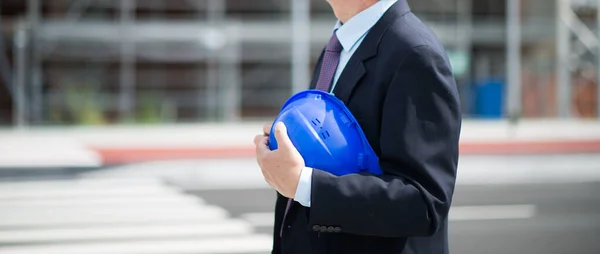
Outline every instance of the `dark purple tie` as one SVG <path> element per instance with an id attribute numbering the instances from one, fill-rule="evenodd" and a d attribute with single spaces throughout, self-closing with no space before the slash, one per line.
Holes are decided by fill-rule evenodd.
<path id="1" fill-rule="evenodd" d="M 327 92 L 329 92 L 339 63 L 341 52 L 344 49 L 334 32 L 331 38 L 326 47 L 322 62 L 321 70 L 319 76 L 316 87 L 315 89 Z M 292 199 L 288 199 L 282 223 L 282 226 L 280 230 L 280 237 L 282 236 L 283 226 L 285 224 L 285 220 L 290 208 L 293 201 Z"/>
<path id="2" fill-rule="evenodd" d="M 322 91 L 329 92 L 333 80 L 339 63 L 341 52 L 343 49 L 343 47 L 338 39 L 336 34 L 334 33 L 326 47 L 325 52 L 323 57 L 321 69 L 318 81 L 316 86 L 316 90 L 320 90 Z"/>

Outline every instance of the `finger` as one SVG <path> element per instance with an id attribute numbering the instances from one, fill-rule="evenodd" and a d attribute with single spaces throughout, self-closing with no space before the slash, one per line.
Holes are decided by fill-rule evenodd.
<path id="1" fill-rule="evenodd" d="M 256 135 L 253 142 L 254 142 L 255 146 L 259 146 L 263 141 L 263 139 L 266 137 L 262 135 Z"/>
<path id="2" fill-rule="evenodd" d="M 270 132 L 272 127 L 272 123 L 268 124 L 265 124 L 263 127 L 263 132 L 265 136 L 269 136 L 270 134 Z"/>
<path id="3" fill-rule="evenodd" d="M 257 158 L 260 158 L 271 152 L 271 150 L 268 146 L 268 137 L 261 135 L 257 135 L 254 140 L 255 148 L 255 150 Z"/>
<path id="4" fill-rule="evenodd" d="M 266 136 L 260 135 L 256 135 L 253 142 L 255 145 L 257 156 L 262 152 L 262 144 L 265 137 Z"/>
<path id="5" fill-rule="evenodd" d="M 287 130 L 287 129 L 284 123 L 280 122 L 279 121 L 276 125 L 275 132 L 275 137 L 278 145 L 278 149 L 280 149 L 284 150 L 293 147 L 293 144 L 288 135 Z"/>

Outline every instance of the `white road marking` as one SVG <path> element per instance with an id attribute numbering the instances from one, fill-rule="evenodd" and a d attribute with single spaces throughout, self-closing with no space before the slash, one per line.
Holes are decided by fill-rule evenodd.
<path id="1" fill-rule="evenodd" d="M 163 187 L 163 182 L 157 178 L 142 178 L 114 179 L 99 179 L 77 178 L 73 179 L 67 178 L 69 179 L 58 179 L 46 180 L 5 182 L 0 182 L 0 192 L 7 191 L 12 191 L 36 189 L 36 190 L 55 189 L 98 189 L 121 188 L 131 186 L 142 186 Z"/>
<path id="2" fill-rule="evenodd" d="M 91 150 L 84 146 L 81 142 L 71 138 L 62 136 L 42 136 L 29 133 L 16 133 L 12 132 L 2 136 L 0 144 L 0 167 L 9 168 L 50 168 L 57 167 L 61 168 L 66 167 L 97 167 L 102 165 L 102 160 L 98 153 Z"/>
<path id="3" fill-rule="evenodd" d="M 253 226 L 258 227 L 273 227 L 274 225 L 274 212 L 264 212 L 262 213 L 247 213 L 240 216 L 240 218 L 245 220 L 251 223 Z"/>
<path id="4" fill-rule="evenodd" d="M 132 240 L 148 238 L 161 238 L 196 237 L 196 238 L 210 236 L 235 236 L 252 234 L 252 226 L 247 222 L 239 220 L 226 220 L 201 223 L 174 223 L 166 225 L 147 225 L 123 226 L 119 225 L 113 226 L 89 227 L 38 229 L 0 230 L 0 247 L 3 243 L 8 244 L 44 243 L 59 242 L 99 240 L 109 241 L 120 240 Z"/>
<path id="5" fill-rule="evenodd" d="M 254 253 L 270 253 L 272 246 L 272 236 L 254 234 L 254 227 L 245 220 L 231 218 L 228 212 L 223 208 L 206 204 L 202 199 L 163 184 L 155 178 L 144 178 L 128 177 L 115 179 L 99 178 L 88 178 L 73 180 L 0 183 L 0 253 L 5 254 L 107 254 L 124 253 L 151 254 Z"/>
<path id="6" fill-rule="evenodd" d="M 0 210 L 5 209 L 17 209 L 21 208 L 36 209 L 49 207 L 52 208 L 68 207 L 74 209 L 88 207 L 97 207 L 101 206 L 108 207 L 139 207 L 166 206 L 193 205 L 200 205 L 206 203 L 201 198 L 189 195 L 174 195 L 148 196 L 124 197 L 87 197 L 56 199 L 15 199 L 3 200 L 0 203 Z"/>
<path id="7" fill-rule="evenodd" d="M 72 189 L 50 189 L 40 190 L 36 189 L 5 191 L 0 192 L 0 202 L 3 202 L 2 199 L 37 199 L 60 198 L 85 197 L 90 198 L 94 197 L 127 196 L 138 196 L 159 195 L 179 193 L 178 191 L 160 186 L 132 186 L 127 188 L 99 189 L 82 190 Z"/>
<path id="8" fill-rule="evenodd" d="M 4 211 L 0 211 L 0 228 L 5 227 L 39 227 L 79 225 L 115 224 L 146 223 L 173 222 L 179 222 L 193 220 L 201 220 L 208 221 L 224 219 L 228 217 L 228 212 L 222 208 L 214 206 L 204 206 L 194 209 L 176 209 L 168 208 L 151 210 L 122 208 L 123 209 L 81 209 L 69 211 L 63 209 L 55 211 L 50 210 L 45 212 L 15 212 L 11 210 Z"/>
<path id="9" fill-rule="evenodd" d="M 117 242 L 89 243 L 47 245 L 15 246 L 17 247 L 0 247 L 0 253 L 5 254 L 105 254 L 125 253 L 148 254 L 205 254 L 226 253 L 230 254 L 239 253 L 267 253 L 271 251 L 272 245 L 272 237 L 267 235 L 251 235 L 251 236 L 203 238 L 197 239 L 183 239 L 137 241 Z"/>
<path id="10" fill-rule="evenodd" d="M 449 215 L 449 221 L 466 221 L 489 220 L 529 219 L 534 217 L 536 213 L 536 206 L 532 205 L 498 205 L 494 206 L 460 206 L 451 208 Z"/>
<path id="11" fill-rule="evenodd" d="M 489 220 L 527 219 L 535 217 L 536 211 L 536 206 L 532 205 L 499 205 L 495 206 L 460 206 L 452 207 L 449 214 L 449 221 L 466 221 Z M 274 212 L 264 212 L 262 213 L 249 213 L 241 215 L 240 218 L 245 220 L 257 227 L 272 227 L 274 224 Z"/>

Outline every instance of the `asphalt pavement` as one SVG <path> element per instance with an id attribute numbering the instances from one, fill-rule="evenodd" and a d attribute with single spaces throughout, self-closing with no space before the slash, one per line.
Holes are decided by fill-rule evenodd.
<path id="1" fill-rule="evenodd" d="M 598 254 L 600 249 L 600 183 L 580 183 L 558 184 L 548 184 L 485 186 L 459 186 L 456 192 L 454 203 L 450 217 L 450 241 L 451 253 L 472 254 L 488 253 L 493 254 L 519 253 L 536 254 L 564 253 L 583 254 Z M 202 197 L 209 203 L 226 208 L 235 217 L 245 219 L 255 224 L 258 233 L 271 234 L 272 230 L 272 214 L 275 197 L 273 190 L 257 189 L 245 190 L 215 190 L 193 191 L 192 193 Z"/>
<path id="2" fill-rule="evenodd" d="M 229 253 L 252 254 L 266 253 L 270 251 L 275 193 L 266 186 L 254 159 L 215 159 L 211 160 L 186 160 L 138 163 L 82 172 L 64 172 L 50 179 L 0 181 L 0 253 L 22 254 L 47 253 L 141 254 L 184 253 Z M 520 156 L 461 156 L 457 187 L 450 215 L 450 235 L 451 253 L 466 254 L 522 254 L 552 253 L 600 254 L 600 154 L 580 154 L 576 155 Z"/>
<path id="3" fill-rule="evenodd" d="M 549 254 L 553 253 L 590 254 L 600 253 L 600 195 L 600 182 L 597 177 L 600 172 L 600 155 L 552 156 L 483 156 L 463 157 L 461 164 L 461 171 L 450 215 L 450 241 L 451 253 L 470 254 Z M 226 208 L 234 217 L 250 221 L 257 229 L 258 233 L 270 234 L 272 232 L 273 208 L 276 194 L 271 190 L 254 186 L 246 189 L 226 187 L 214 190 L 198 188 L 189 192 L 203 198 L 206 202 Z M 252 169 L 252 162 L 248 161 L 248 169 Z M 492 170 L 496 173 L 484 173 Z"/>

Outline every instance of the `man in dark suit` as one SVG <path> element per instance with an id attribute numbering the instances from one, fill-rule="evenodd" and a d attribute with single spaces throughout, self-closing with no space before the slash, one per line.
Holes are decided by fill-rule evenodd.
<path id="1" fill-rule="evenodd" d="M 267 149 L 269 126 L 255 140 L 258 161 L 266 181 L 278 194 L 275 210 L 273 254 L 339 253 L 382 254 L 389 253 L 448 254 L 448 215 L 454 190 L 457 171 L 459 138 L 461 125 L 460 102 L 454 78 L 443 47 L 432 31 L 413 14 L 405 0 L 328 0 L 339 20 L 328 44 L 318 62 L 310 88 L 332 92 L 347 105 L 357 119 L 378 157 L 384 175 L 355 174 L 338 177 L 318 169 L 305 168 L 303 159 L 289 139 L 285 126 L 279 122 L 274 131 L 280 148 L 274 151 Z"/>

